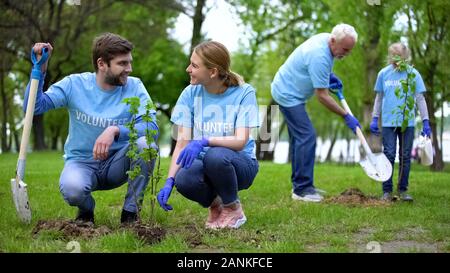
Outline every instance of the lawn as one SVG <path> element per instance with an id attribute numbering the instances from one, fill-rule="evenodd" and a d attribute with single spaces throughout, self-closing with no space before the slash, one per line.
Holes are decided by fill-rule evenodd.
<path id="1" fill-rule="evenodd" d="M 291 200 L 290 165 L 265 162 L 260 163 L 260 171 L 251 188 L 239 193 L 248 221 L 238 230 L 209 231 L 203 228 L 208 211 L 174 191 L 169 202 L 175 209 L 168 213 L 157 207 L 156 221 L 167 233 L 159 243 L 148 244 L 128 229 L 120 228 L 120 213 L 126 186 L 113 190 L 93 193 L 96 203 L 96 227 L 104 226 L 112 232 L 87 239 L 75 237 L 68 238 L 56 230 L 42 231 L 33 235 L 33 230 L 39 220 L 72 219 L 76 213 L 76 208 L 68 206 L 60 196 L 58 182 L 63 165 L 62 154 L 53 152 L 31 153 L 27 160 L 25 181 L 27 185 L 34 219 L 30 225 L 22 224 L 17 218 L 11 195 L 10 180 L 15 174 L 17 154 L 0 154 L 0 252 L 68 252 L 74 240 L 79 246 L 81 252 L 227 252 L 288 253 L 311 252 L 367 252 L 379 250 L 383 252 L 450 252 L 450 172 L 432 173 L 428 169 L 413 163 L 410 178 L 410 192 L 415 199 L 413 203 L 398 202 L 382 205 L 352 205 L 327 202 L 310 204 Z M 381 196 L 381 184 L 369 179 L 358 165 L 340 165 L 328 163 L 315 166 L 315 186 L 326 191 L 327 200 L 338 196 L 347 189 L 358 188 L 367 195 Z M 149 202 L 147 198 L 142 213 L 144 222 L 149 220 Z M 165 158 L 162 162 L 162 172 L 166 174 L 169 160 Z"/>

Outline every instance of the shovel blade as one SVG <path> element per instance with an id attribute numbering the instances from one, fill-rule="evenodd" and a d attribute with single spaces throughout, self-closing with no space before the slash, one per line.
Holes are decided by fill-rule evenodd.
<path id="1" fill-rule="evenodd" d="M 31 221 L 31 211 L 29 203 L 28 195 L 27 190 L 27 184 L 25 183 L 21 180 L 17 183 L 16 179 L 11 179 L 11 186 L 13 197 L 13 198 L 18 216 L 19 216 L 20 220 L 26 223 L 30 223 Z"/>
<path id="2" fill-rule="evenodd" d="M 371 154 L 371 157 L 365 157 L 359 162 L 362 167 L 367 175 L 371 178 L 377 181 L 382 182 L 386 181 L 391 177 L 392 173 L 392 166 L 385 154 L 381 153 Z"/>

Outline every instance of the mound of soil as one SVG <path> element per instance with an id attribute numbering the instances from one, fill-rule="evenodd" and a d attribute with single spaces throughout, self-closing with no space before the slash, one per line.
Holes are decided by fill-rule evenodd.
<path id="1" fill-rule="evenodd" d="M 133 231 L 140 239 L 149 244 L 152 244 L 160 242 L 165 236 L 167 232 L 163 229 L 157 226 L 148 225 L 141 223 L 134 223 L 136 224 L 127 225 L 123 227 Z"/>
<path id="2" fill-rule="evenodd" d="M 88 239 L 105 235 L 110 233 L 113 231 L 105 226 L 101 226 L 95 227 L 92 223 L 70 220 L 39 220 L 32 232 L 34 236 L 45 230 L 52 230 L 61 232 L 64 238 L 79 238 Z M 120 227 L 130 230 L 138 236 L 142 240 L 149 244 L 159 243 L 166 235 L 166 231 L 160 227 L 142 224 L 143 223 L 134 223 L 136 224 L 127 225 Z"/>
<path id="3" fill-rule="evenodd" d="M 35 235 L 44 230 L 53 230 L 62 232 L 64 237 L 69 238 L 80 237 L 86 239 L 105 235 L 111 232 L 109 228 L 105 226 L 94 227 L 93 223 L 88 223 L 79 221 L 69 220 L 39 220 L 32 232 L 34 236 Z"/>
<path id="4" fill-rule="evenodd" d="M 381 200 L 377 197 L 373 196 L 368 196 L 363 193 L 360 189 L 356 188 L 350 188 L 341 193 L 339 196 L 332 197 L 327 200 L 327 202 L 332 203 L 344 204 L 349 205 L 361 205 L 370 206 L 387 205 L 388 203 Z"/>

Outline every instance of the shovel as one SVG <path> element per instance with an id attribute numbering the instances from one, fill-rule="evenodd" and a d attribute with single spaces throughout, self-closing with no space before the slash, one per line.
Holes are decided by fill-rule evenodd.
<path id="1" fill-rule="evenodd" d="M 31 211 L 28 198 L 27 188 L 27 184 L 23 182 L 24 178 L 27 148 L 31 131 L 32 123 L 39 80 L 41 77 L 41 65 L 46 62 L 48 55 L 48 49 L 43 47 L 41 60 L 37 61 L 33 48 L 31 52 L 31 57 L 33 65 L 31 76 L 31 80 L 29 93 L 26 113 L 25 115 L 24 126 L 22 134 L 19 156 L 16 171 L 16 177 L 11 180 L 11 186 L 13 198 L 17 213 L 21 221 L 27 223 L 31 223 Z"/>
<path id="2" fill-rule="evenodd" d="M 365 152 L 365 156 L 359 162 L 362 167 L 367 175 L 371 178 L 377 181 L 382 182 L 386 181 L 391 177 L 392 173 L 392 166 L 390 162 L 387 158 L 384 153 L 372 153 L 372 152 L 360 128 L 356 126 L 356 133 L 362 145 Z M 331 90 L 338 98 L 344 108 L 349 114 L 353 115 L 343 95 L 342 89 L 336 90 Z"/>

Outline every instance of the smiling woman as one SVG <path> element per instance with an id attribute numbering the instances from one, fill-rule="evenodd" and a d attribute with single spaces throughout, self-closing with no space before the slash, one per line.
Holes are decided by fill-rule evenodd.
<path id="1" fill-rule="evenodd" d="M 186 72 L 190 74 L 190 85 L 183 90 L 172 113 L 171 121 L 178 126 L 178 132 L 177 141 L 165 186 L 160 191 L 158 195 L 158 201 L 164 210 L 173 210 L 172 206 L 167 203 L 174 186 L 185 197 L 198 203 L 202 206 L 209 209 L 209 215 L 205 224 L 206 228 L 216 229 L 229 228 L 238 228 L 247 221 L 238 196 L 238 191 L 250 188 L 259 169 L 255 154 L 255 142 L 250 135 L 250 129 L 259 127 L 258 116 L 258 109 L 255 90 L 251 85 L 244 83 L 241 77 L 230 70 L 230 54 L 224 45 L 216 41 L 207 41 L 197 45 L 194 49 Z"/>

